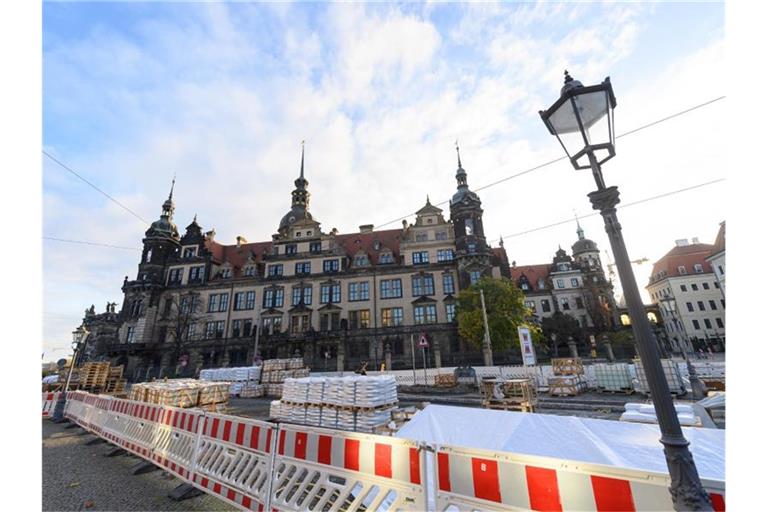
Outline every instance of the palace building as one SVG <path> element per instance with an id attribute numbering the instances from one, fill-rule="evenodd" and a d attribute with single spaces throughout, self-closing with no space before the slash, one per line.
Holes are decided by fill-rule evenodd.
<path id="1" fill-rule="evenodd" d="M 456 294 L 484 276 L 512 277 L 504 246 L 492 249 L 485 238 L 481 200 L 469 187 L 458 151 L 457 189 L 450 202 L 449 216 L 428 201 L 416 213 L 412 225 L 404 220 L 401 228 L 375 231 L 372 225 L 362 225 L 356 233 L 325 232 L 310 212 L 309 183 L 304 174 L 304 150 L 289 209 L 269 241 L 249 242 L 240 236 L 232 246 L 216 240 L 214 231 L 205 231 L 194 218 L 181 235 L 174 221 L 173 185 L 159 217 L 146 232 L 136 279 L 124 278 L 122 309 L 111 324 L 112 342 L 100 342 L 95 357 L 111 359 L 115 364 L 126 364 L 126 374 L 135 380 L 167 374 L 176 367 L 186 376 L 206 367 L 249 365 L 257 356 L 262 359 L 301 356 L 313 370 L 350 370 L 367 360 L 371 370 L 388 361 L 392 369 L 411 368 L 413 340 L 425 335 L 429 343 L 429 366 L 482 362 L 481 352 L 468 351 L 457 335 Z"/>

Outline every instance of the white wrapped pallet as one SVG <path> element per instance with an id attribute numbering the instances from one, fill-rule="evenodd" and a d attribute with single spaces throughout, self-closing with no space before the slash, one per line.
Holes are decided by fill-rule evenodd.
<path id="1" fill-rule="evenodd" d="M 323 406 L 321 414 L 321 421 L 320 426 L 326 428 L 337 428 L 338 411 L 335 407 L 331 407 Z"/>
<path id="2" fill-rule="evenodd" d="M 325 384 L 323 400 L 325 404 L 334 405 L 342 405 L 341 400 L 342 378 L 327 378 Z"/>
<path id="3" fill-rule="evenodd" d="M 681 395 L 685 395 L 685 388 L 677 365 L 673 360 L 667 359 L 661 359 L 663 372 L 668 384 L 671 393 Z M 649 394 L 650 390 L 642 362 L 639 358 L 633 360 L 636 371 L 638 384 L 637 391 L 644 393 Z"/>
<path id="4" fill-rule="evenodd" d="M 322 408 L 318 405 L 306 405 L 306 425 L 313 426 L 321 426 L 321 416 Z"/>
<path id="5" fill-rule="evenodd" d="M 279 400 L 273 400 L 270 405 L 269 415 L 270 419 L 279 420 L 284 420 L 285 416 L 283 410 L 283 403 Z"/>
<path id="6" fill-rule="evenodd" d="M 355 425 L 355 430 L 359 432 L 373 432 L 373 428 L 384 423 L 388 423 L 391 419 L 391 413 L 394 408 L 386 408 L 388 409 L 376 410 L 359 410 L 356 412 Z"/>
<path id="7" fill-rule="evenodd" d="M 600 363 L 593 365 L 597 387 L 602 390 L 611 391 L 629 391 L 633 390 L 632 377 L 627 363 Z"/>
<path id="8" fill-rule="evenodd" d="M 339 409 L 337 415 L 337 428 L 344 430 L 355 431 L 355 411 L 351 409 Z"/>
<path id="9" fill-rule="evenodd" d="M 327 379 L 322 377 L 307 377 L 308 387 L 306 401 L 310 404 L 323 404 L 325 386 Z"/>

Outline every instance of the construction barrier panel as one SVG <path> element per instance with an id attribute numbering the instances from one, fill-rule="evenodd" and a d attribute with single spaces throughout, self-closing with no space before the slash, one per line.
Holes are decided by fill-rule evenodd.
<path id="1" fill-rule="evenodd" d="M 48 417 L 52 415 L 55 407 L 55 405 L 59 398 L 60 392 L 47 392 L 42 394 L 42 417 Z"/>
<path id="2" fill-rule="evenodd" d="M 669 491 L 670 480 L 669 475 L 545 457 L 539 457 L 456 447 L 442 446 L 436 450 L 436 468 L 434 477 L 437 484 L 436 502 L 437 510 L 526 510 L 549 511 L 666 511 L 674 509 Z M 724 483 L 703 481 L 705 488 L 710 494 L 715 510 L 724 510 Z"/>
<path id="3" fill-rule="evenodd" d="M 422 511 L 427 509 L 425 488 L 424 453 L 415 442 L 384 436 L 282 424 L 279 429 L 277 452 L 275 458 L 271 505 L 282 510 L 405 510 Z"/>
<path id="4" fill-rule="evenodd" d="M 194 459 L 192 484 L 245 510 L 261 510 L 268 506 L 269 500 L 276 425 L 265 422 L 238 417 L 212 413 L 206 413 L 198 436 Z"/>
<path id="5" fill-rule="evenodd" d="M 276 424 L 193 409 L 180 409 L 79 392 L 69 392 L 64 415 L 82 427 L 172 473 L 188 483 L 245 511 L 322 510 L 329 512 L 347 510 L 457 511 L 461 510 L 636 511 L 673 509 L 669 491 L 670 475 L 604 465 L 451 446 L 435 446 L 392 437 L 286 424 Z M 701 480 L 710 495 L 715 511 L 725 511 L 725 482 L 705 480 Z"/>

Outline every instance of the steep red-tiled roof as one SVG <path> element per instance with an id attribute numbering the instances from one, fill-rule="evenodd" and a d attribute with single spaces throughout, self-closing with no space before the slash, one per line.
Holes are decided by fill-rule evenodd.
<path id="1" fill-rule="evenodd" d="M 234 267 L 241 268 L 246 264 L 249 257 L 253 254 L 256 262 L 261 261 L 263 253 L 271 251 L 272 242 L 266 242 L 244 243 L 239 246 L 235 245 L 223 245 L 213 241 L 206 241 L 206 247 L 211 253 L 214 259 L 222 264 L 227 261 Z"/>
<path id="2" fill-rule="evenodd" d="M 353 257 L 361 250 L 367 253 L 372 264 L 378 264 L 378 255 L 386 249 L 391 250 L 396 262 L 399 255 L 401 229 L 392 229 L 390 230 L 374 231 L 363 233 L 337 234 L 335 238 L 337 244 L 343 248 L 348 256 Z M 376 241 L 380 242 L 381 246 L 378 251 L 373 248 Z"/>
<path id="3" fill-rule="evenodd" d="M 717 254 L 725 251 L 725 220 L 720 225 L 716 239 L 714 243 L 712 251 L 709 256 L 713 256 Z"/>
<path id="4" fill-rule="evenodd" d="M 649 284 L 668 277 L 676 277 L 682 275 L 690 275 L 695 274 L 694 267 L 695 264 L 701 264 L 705 273 L 712 272 L 711 264 L 704 259 L 711 253 L 714 246 L 710 244 L 691 244 L 683 246 L 676 246 L 655 263 L 650 278 Z M 681 274 L 677 268 L 684 265 L 687 274 Z M 662 271 L 666 274 L 659 275 Z"/>
<path id="5" fill-rule="evenodd" d="M 544 280 L 546 286 L 548 286 L 548 280 L 551 264 L 541 264 L 527 265 L 511 267 L 512 280 L 517 284 L 524 274 L 527 279 L 533 291 L 538 290 L 538 281 L 540 278 Z"/>

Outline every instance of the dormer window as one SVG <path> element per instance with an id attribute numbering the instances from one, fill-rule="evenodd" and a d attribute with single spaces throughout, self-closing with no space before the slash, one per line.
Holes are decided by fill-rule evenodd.
<path id="1" fill-rule="evenodd" d="M 393 254 L 390 252 L 386 252 L 379 255 L 379 263 L 381 264 L 385 264 L 394 263 L 394 261 Z"/>
<path id="2" fill-rule="evenodd" d="M 435 240 L 447 240 L 448 238 L 448 233 L 445 231 L 438 231 L 436 232 L 435 233 Z"/>
<path id="3" fill-rule="evenodd" d="M 544 279 L 543 278 L 539 278 L 537 284 L 539 289 L 542 290 L 546 288 Z"/>
<path id="4" fill-rule="evenodd" d="M 376 240 L 373 246 L 374 250 L 379 251 L 381 247 L 381 245 L 380 241 Z"/>
<path id="5" fill-rule="evenodd" d="M 527 291 L 530 290 L 530 287 L 527 281 L 523 281 L 520 286 L 521 290 Z"/>
<path id="6" fill-rule="evenodd" d="M 311 242 L 309 245 L 309 249 L 310 253 L 320 253 L 321 251 L 321 243 L 319 242 Z"/>
<path id="7" fill-rule="evenodd" d="M 370 263 L 368 256 L 364 254 L 363 254 L 355 256 L 353 262 L 353 266 L 358 267 L 364 266 L 368 266 Z"/>
<path id="8" fill-rule="evenodd" d="M 702 273 L 704 272 L 703 267 L 701 264 L 695 264 L 694 267 L 694 272 L 697 273 Z"/>
<path id="9" fill-rule="evenodd" d="M 246 267 L 244 271 L 244 275 L 247 277 L 252 277 L 256 275 L 256 267 L 253 265 L 251 265 Z"/>
<path id="10" fill-rule="evenodd" d="M 292 255 L 297 253 L 297 245 L 295 244 L 289 244 L 285 246 L 285 254 L 288 255 Z M 298 233 L 297 233 L 297 234 L 301 235 Z"/>
<path id="11" fill-rule="evenodd" d="M 192 258 L 196 256 L 197 254 L 197 248 L 196 246 L 192 246 L 190 247 L 184 247 L 183 250 L 183 258 Z"/>
<path id="12" fill-rule="evenodd" d="M 417 233 L 415 237 L 415 240 L 418 242 L 423 242 L 428 240 L 428 234 L 426 233 Z"/>
<path id="13" fill-rule="evenodd" d="M 687 272 L 685 266 L 678 266 L 677 269 L 679 274 L 683 275 L 687 274 Z"/>
<path id="14" fill-rule="evenodd" d="M 229 268 L 225 268 L 221 270 L 220 277 L 223 278 L 230 278 L 231 276 L 231 269 Z"/>

